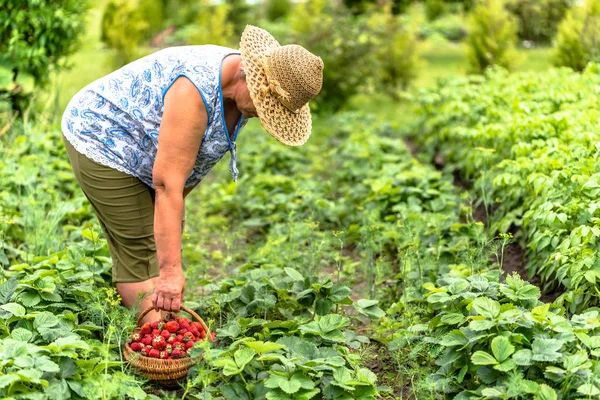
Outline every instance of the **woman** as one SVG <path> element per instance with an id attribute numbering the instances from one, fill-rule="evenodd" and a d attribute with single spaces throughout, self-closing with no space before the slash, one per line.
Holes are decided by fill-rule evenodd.
<path id="1" fill-rule="evenodd" d="M 93 207 L 106 235 L 113 262 L 112 276 L 124 305 L 131 308 L 139 304 L 139 293 L 147 294 L 139 305 L 142 310 L 152 305 L 156 311 L 147 315 L 146 321 L 157 319 L 159 310 L 179 311 L 185 284 L 181 263 L 181 245 L 184 198 L 228 151 L 231 155 L 230 168 L 234 182 L 237 177 L 235 140 L 249 118 L 258 116 L 265 129 L 278 140 L 290 146 L 302 145 L 310 136 L 311 120 L 308 102 L 321 90 L 323 61 L 298 45 L 281 46 L 267 31 L 248 25 L 241 35 L 240 51 L 218 46 L 187 46 L 168 48 L 133 62 L 85 87 L 70 102 L 63 116 L 62 127 L 65 144 L 76 178 Z"/>

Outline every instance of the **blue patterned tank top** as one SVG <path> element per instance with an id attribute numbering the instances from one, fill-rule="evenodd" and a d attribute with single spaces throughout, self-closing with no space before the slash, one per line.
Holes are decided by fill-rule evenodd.
<path id="1" fill-rule="evenodd" d="M 223 58 L 231 54 L 239 54 L 237 50 L 213 45 L 172 47 L 162 50 L 133 62 L 110 74 L 90 84 L 73 97 L 63 114 L 62 125 L 63 134 L 78 152 L 99 163 L 139 178 L 146 185 L 153 187 L 152 172 L 157 150 L 160 125 L 163 113 L 165 94 L 177 78 L 184 76 L 196 86 L 205 104 L 208 117 L 208 124 L 192 171 L 184 187 L 194 187 L 229 150 L 231 154 L 230 169 L 235 182 L 237 176 L 235 139 L 248 120 L 242 116 L 238 121 L 231 141 L 225 120 L 221 84 L 221 70 Z"/>

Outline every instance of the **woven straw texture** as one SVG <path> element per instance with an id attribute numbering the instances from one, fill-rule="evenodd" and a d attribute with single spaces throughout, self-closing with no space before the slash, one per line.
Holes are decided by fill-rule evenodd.
<path id="1" fill-rule="evenodd" d="M 322 86 L 323 61 L 299 45 L 291 45 L 281 46 L 274 37 L 264 30 L 248 24 L 242 34 L 240 48 L 246 74 L 246 79 L 251 97 L 262 125 L 275 138 L 286 145 L 297 146 L 304 144 L 311 134 L 311 117 L 308 102 L 318 94 Z"/>
<path id="2" fill-rule="evenodd" d="M 133 370 L 144 376 L 148 379 L 166 388 L 174 388 L 179 387 L 181 383 L 185 381 L 189 370 L 200 358 L 193 359 L 189 357 L 178 359 L 158 359 L 144 356 L 139 353 L 132 350 L 127 342 L 124 347 L 123 354 L 125 360 L 129 362 Z M 180 307 L 188 313 L 200 323 L 205 331 L 207 340 L 212 341 L 211 333 L 208 327 L 202 318 L 192 310 L 185 306 Z M 133 331 L 135 333 L 139 332 L 141 321 L 146 314 L 153 309 L 149 308 L 138 316 L 137 328 Z"/>

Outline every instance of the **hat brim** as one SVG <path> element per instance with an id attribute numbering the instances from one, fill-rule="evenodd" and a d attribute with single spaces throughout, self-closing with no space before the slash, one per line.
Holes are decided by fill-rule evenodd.
<path id="1" fill-rule="evenodd" d="M 310 110 L 308 103 L 296 112 L 288 110 L 273 94 L 263 88 L 268 86 L 268 80 L 263 65 L 263 59 L 268 50 L 280 46 L 277 40 L 265 30 L 248 24 L 241 36 L 240 47 L 241 55 L 246 75 L 246 80 L 250 95 L 262 125 L 275 139 L 289 146 L 299 146 L 304 144 L 310 136 L 312 124 Z"/>

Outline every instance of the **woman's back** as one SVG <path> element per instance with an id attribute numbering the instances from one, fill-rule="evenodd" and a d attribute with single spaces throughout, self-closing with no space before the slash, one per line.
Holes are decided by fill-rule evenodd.
<path id="1" fill-rule="evenodd" d="M 135 61 L 85 87 L 71 100 L 63 116 L 62 129 L 66 138 L 78 152 L 99 163 L 137 177 L 152 188 L 152 171 L 158 145 L 159 130 L 163 112 L 165 94 L 177 78 L 184 76 L 194 84 L 202 96 L 208 116 L 208 124 L 193 171 L 186 183 L 186 187 L 195 186 L 229 149 L 234 149 L 235 143 L 230 140 L 225 124 L 220 79 L 221 66 L 224 58 L 231 54 L 240 54 L 236 50 L 220 46 L 207 45 L 203 46 L 186 46 L 167 48 Z M 237 125 L 235 137 L 244 124 L 246 119 L 240 118 Z"/>

